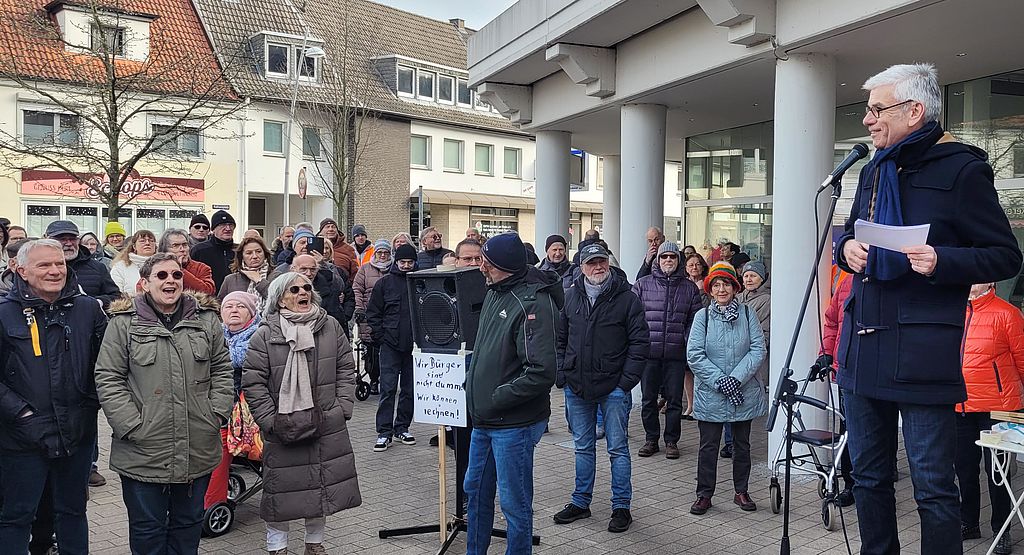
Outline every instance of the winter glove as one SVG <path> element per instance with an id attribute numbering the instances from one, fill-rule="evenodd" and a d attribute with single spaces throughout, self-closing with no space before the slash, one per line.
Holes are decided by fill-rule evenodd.
<path id="1" fill-rule="evenodd" d="M 808 376 L 808 379 L 812 381 L 825 381 L 827 378 L 831 370 L 833 362 L 833 357 L 828 354 L 821 354 L 812 366 L 811 371 Z"/>
<path id="2" fill-rule="evenodd" d="M 726 396 L 733 406 L 738 407 L 743 404 L 744 398 L 740 389 L 742 384 L 735 378 L 731 376 L 726 376 L 716 380 L 715 385 L 719 392 Z"/>

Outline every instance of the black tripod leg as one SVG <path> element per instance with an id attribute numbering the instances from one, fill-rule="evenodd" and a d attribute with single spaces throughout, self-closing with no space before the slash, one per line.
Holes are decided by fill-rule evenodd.
<path id="1" fill-rule="evenodd" d="M 392 537 L 436 533 L 438 530 L 438 525 L 434 524 L 435 525 L 428 525 L 416 526 L 393 529 L 385 529 L 379 530 L 378 534 L 380 539 L 384 539 Z"/>

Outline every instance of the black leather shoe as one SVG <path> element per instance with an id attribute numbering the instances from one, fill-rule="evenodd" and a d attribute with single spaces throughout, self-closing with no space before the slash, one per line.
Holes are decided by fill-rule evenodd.
<path id="1" fill-rule="evenodd" d="M 620 508 L 612 510 L 612 516 L 607 528 L 609 532 L 616 533 L 621 533 L 628 530 L 632 522 L 632 518 L 629 510 L 624 508 Z"/>
<path id="2" fill-rule="evenodd" d="M 848 487 L 841 491 L 837 494 L 836 499 L 841 507 L 848 507 L 854 505 L 855 501 L 852 489 Z"/>
<path id="3" fill-rule="evenodd" d="M 977 539 L 981 539 L 981 532 L 979 526 L 973 526 L 961 525 L 961 536 L 963 540 Z"/>
<path id="4" fill-rule="evenodd" d="M 727 459 L 731 459 L 733 455 L 733 446 L 731 443 L 727 443 L 720 449 L 720 457 Z"/>
<path id="5" fill-rule="evenodd" d="M 563 509 L 554 515 L 553 519 L 556 524 L 568 524 L 584 518 L 589 518 L 592 514 L 589 508 L 581 508 L 571 503 L 566 505 L 565 505 Z"/>

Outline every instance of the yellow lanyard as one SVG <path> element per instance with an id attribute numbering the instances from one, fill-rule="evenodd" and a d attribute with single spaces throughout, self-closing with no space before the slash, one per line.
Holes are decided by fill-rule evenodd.
<path id="1" fill-rule="evenodd" d="M 31 337 L 34 355 L 38 357 L 42 356 L 41 349 L 38 325 L 37 320 L 34 315 L 33 309 L 28 308 L 23 311 L 26 317 L 26 323 L 29 329 Z"/>

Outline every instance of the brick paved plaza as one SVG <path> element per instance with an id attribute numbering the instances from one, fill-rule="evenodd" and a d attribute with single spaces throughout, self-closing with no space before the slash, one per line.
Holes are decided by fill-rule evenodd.
<path id="1" fill-rule="evenodd" d="M 616 535 L 605 531 L 610 516 L 608 462 L 599 452 L 593 517 L 565 526 L 554 525 L 551 516 L 567 502 L 573 485 L 573 457 L 570 438 L 563 418 L 561 394 L 554 394 L 551 432 L 543 437 L 536 456 L 535 532 L 543 538 L 535 553 L 552 554 L 659 553 L 726 554 L 777 553 L 783 518 L 770 512 L 767 492 L 766 435 L 754 427 L 753 451 L 755 463 L 749 492 L 758 505 L 756 513 L 744 513 L 731 502 L 731 468 L 726 460 L 719 468 L 719 489 L 712 509 L 701 518 L 689 514 L 688 510 L 695 497 L 697 425 L 684 421 L 680 460 L 668 461 L 660 454 L 645 460 L 634 456 L 643 434 L 638 411 L 633 412 L 630 424 L 634 495 L 632 512 L 635 522 L 627 533 Z M 351 426 L 364 505 L 329 518 L 326 545 L 333 554 L 434 554 L 439 546 L 437 534 L 380 540 L 378 529 L 437 522 L 437 450 L 426 445 L 435 428 L 415 423 L 412 428 L 420 443 L 415 446 L 394 445 L 385 453 L 373 453 L 371 447 L 374 439 L 373 420 L 376 396 L 357 404 Z M 106 466 L 109 437 L 101 442 L 101 470 L 108 479 L 107 486 L 92 489 L 89 507 L 92 551 L 98 555 L 128 554 L 127 522 L 118 479 Z M 842 531 L 828 532 L 821 526 L 816 481 L 803 477 L 795 479 L 791 534 L 793 554 L 846 553 Z M 203 540 L 200 552 L 214 554 L 265 554 L 265 527 L 258 515 L 258 496 L 237 507 L 235 528 L 223 537 Z M 919 526 L 905 459 L 901 456 L 901 479 L 898 485 L 900 536 L 907 553 L 919 553 Z M 852 507 L 844 513 L 854 553 L 859 549 L 855 512 Z M 290 552 L 302 554 L 302 525 L 293 525 Z M 989 545 L 985 539 L 965 542 L 965 552 L 983 554 Z M 454 460 L 449 457 L 449 490 L 454 500 Z M 449 553 L 465 553 L 464 537 L 460 536 Z M 490 552 L 504 553 L 504 541 L 495 539 Z M 983 494 L 982 524 L 988 520 L 987 495 Z M 109 429 L 101 417 L 101 434 L 109 436 Z M 1021 538 L 1019 525 L 1014 527 L 1015 539 Z"/>

